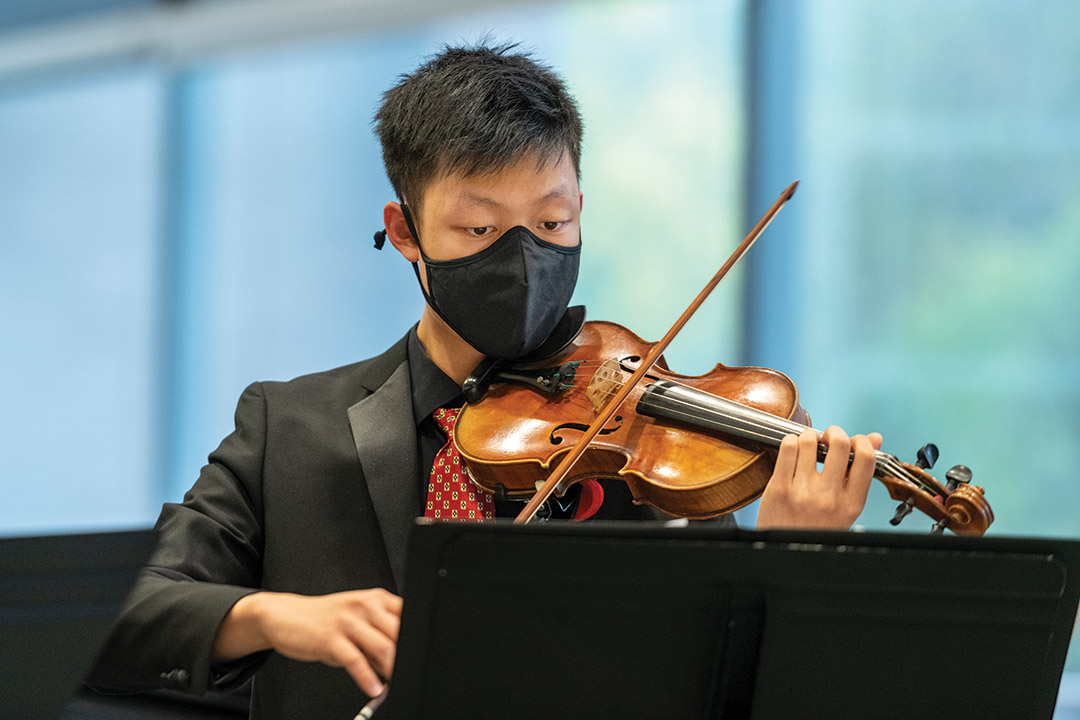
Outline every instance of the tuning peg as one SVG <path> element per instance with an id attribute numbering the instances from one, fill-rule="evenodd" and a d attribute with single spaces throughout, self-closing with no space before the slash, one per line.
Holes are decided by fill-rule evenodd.
<path id="1" fill-rule="evenodd" d="M 891 525 L 898 526 L 903 519 L 912 512 L 915 504 L 914 497 L 910 497 L 899 505 L 894 516 L 890 521 Z"/>
<path id="2" fill-rule="evenodd" d="M 916 466 L 922 469 L 931 469 L 936 462 L 939 456 L 939 452 L 937 446 L 932 443 L 928 443 L 921 448 L 917 453 L 917 457 Z"/>
<path id="3" fill-rule="evenodd" d="M 947 471 L 945 476 L 947 480 L 947 486 L 950 492 L 954 491 L 959 485 L 970 483 L 973 473 L 966 465 L 955 465 Z"/>

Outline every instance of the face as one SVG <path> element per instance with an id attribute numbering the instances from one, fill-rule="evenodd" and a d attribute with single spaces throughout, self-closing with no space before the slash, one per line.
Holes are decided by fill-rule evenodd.
<path id="1" fill-rule="evenodd" d="M 424 251 L 432 260 L 452 260 L 480 252 L 514 226 L 523 226 L 547 242 L 572 247 L 579 243 L 582 200 L 573 166 L 568 155 L 564 155 L 558 163 L 548 162 L 540 169 L 535 156 L 529 156 L 497 173 L 467 177 L 457 174 L 443 176 L 431 183 L 424 194 L 420 217 L 416 218 Z M 414 249 L 398 245 L 398 249 L 410 260 L 420 259 Z M 417 257 L 409 257 L 411 250 Z"/>

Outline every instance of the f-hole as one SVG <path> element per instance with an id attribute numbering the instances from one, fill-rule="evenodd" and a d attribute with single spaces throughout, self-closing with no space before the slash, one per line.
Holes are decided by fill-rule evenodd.
<path id="1" fill-rule="evenodd" d="M 573 431 L 584 432 L 588 430 L 589 425 L 581 423 L 564 423 L 554 427 L 549 436 L 549 442 L 553 445 L 558 445 L 562 444 L 565 438 L 559 435 L 560 431 Z M 603 435 L 614 433 L 621 429 L 623 421 L 622 415 L 613 417 L 613 424 L 600 430 L 598 434 Z"/>

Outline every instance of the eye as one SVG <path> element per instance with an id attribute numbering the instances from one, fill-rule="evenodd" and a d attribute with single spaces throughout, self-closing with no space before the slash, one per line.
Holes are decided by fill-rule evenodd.
<path id="1" fill-rule="evenodd" d="M 484 226 L 486 227 L 472 227 L 467 229 L 468 232 L 473 235 L 478 237 L 483 236 L 489 233 L 492 228 Z"/>
<path id="2" fill-rule="evenodd" d="M 541 224 L 546 231 L 552 232 L 556 231 L 562 228 L 566 223 L 563 221 L 548 221 Z"/>

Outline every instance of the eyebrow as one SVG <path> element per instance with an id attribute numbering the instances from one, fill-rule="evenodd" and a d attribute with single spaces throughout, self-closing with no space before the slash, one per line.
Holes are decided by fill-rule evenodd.
<path id="1" fill-rule="evenodd" d="M 572 200 L 576 199 L 576 196 L 572 188 L 568 183 L 564 183 L 554 189 L 545 195 L 541 200 L 541 202 L 547 202 L 553 200 L 565 198 L 565 199 Z"/>
<path id="2" fill-rule="evenodd" d="M 459 202 L 465 204 L 481 206 L 497 206 L 498 204 L 492 199 L 488 197 L 468 192 L 461 192 L 458 197 Z"/>
<path id="3" fill-rule="evenodd" d="M 463 191 L 458 197 L 458 201 L 472 205 L 487 207 L 497 207 L 501 204 L 491 198 L 486 196 L 477 194 L 467 191 Z M 574 200 L 574 195 L 571 186 L 567 183 L 563 183 L 549 192 L 539 200 L 539 204 L 541 204 L 559 199 L 563 199 Z"/>

